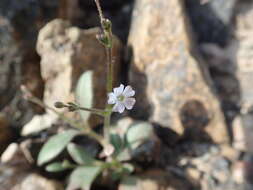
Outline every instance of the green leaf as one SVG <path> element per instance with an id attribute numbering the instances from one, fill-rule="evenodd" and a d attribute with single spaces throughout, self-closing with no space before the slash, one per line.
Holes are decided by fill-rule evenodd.
<path id="1" fill-rule="evenodd" d="M 120 153 L 119 151 L 119 155 L 118 153 L 116 157 L 118 161 L 126 161 L 131 160 L 131 151 L 128 149 L 127 148 L 123 149 Z"/>
<path id="2" fill-rule="evenodd" d="M 51 172 L 58 172 L 63 171 L 69 168 L 63 167 L 61 162 L 55 162 L 53 163 L 52 163 L 48 165 L 47 164 L 46 171 Z"/>
<path id="3" fill-rule="evenodd" d="M 61 162 L 56 162 L 52 163 L 48 165 L 47 164 L 46 171 L 51 172 L 58 172 L 66 170 L 66 169 L 68 169 L 63 167 Z"/>
<path id="4" fill-rule="evenodd" d="M 43 146 L 38 156 L 38 165 L 41 165 L 51 160 L 60 154 L 71 140 L 78 134 L 78 131 L 74 130 L 68 130 L 56 135 L 52 136 Z"/>
<path id="5" fill-rule="evenodd" d="M 124 147 L 124 143 L 122 138 L 121 140 L 121 137 L 117 134 L 110 134 L 110 141 L 112 145 L 113 145 L 115 149 L 115 153 L 113 154 L 117 155 L 120 151 L 121 152 Z"/>
<path id="6" fill-rule="evenodd" d="M 122 167 L 113 170 L 112 173 L 110 173 L 111 176 L 114 181 L 118 180 L 123 177 L 124 177 L 130 174 L 134 171 L 134 166 L 131 164 L 127 163 L 123 163 L 122 166 Z"/>
<path id="7" fill-rule="evenodd" d="M 133 172 L 135 168 L 133 167 L 135 166 L 129 163 L 123 163 L 123 170 L 129 174 Z"/>
<path id="8" fill-rule="evenodd" d="M 69 189 L 73 189 L 82 188 L 82 190 L 90 190 L 90 188 L 93 182 L 102 170 L 102 166 L 80 166 L 73 171 L 70 176 L 70 182 L 68 188 Z"/>
<path id="9" fill-rule="evenodd" d="M 132 124 L 128 130 L 126 136 L 127 142 L 131 149 L 135 149 L 145 141 L 149 139 L 152 136 L 153 132 L 153 128 L 151 124 L 147 122 L 137 122 L 133 124 Z"/>
<path id="10" fill-rule="evenodd" d="M 91 71 L 85 71 L 80 77 L 77 83 L 75 94 L 76 101 L 79 106 L 87 108 L 91 108 L 92 107 L 93 97 L 93 82 L 92 84 L 93 78 L 93 72 Z M 87 122 L 91 113 L 92 112 L 87 111 L 79 110 L 80 115 L 84 122 Z"/>
<path id="11" fill-rule="evenodd" d="M 73 143 L 70 143 L 67 147 L 67 149 L 69 153 L 75 162 L 76 162 L 81 165 L 90 165 L 95 162 L 95 159 L 87 152 L 82 147 L 77 145 Z"/>

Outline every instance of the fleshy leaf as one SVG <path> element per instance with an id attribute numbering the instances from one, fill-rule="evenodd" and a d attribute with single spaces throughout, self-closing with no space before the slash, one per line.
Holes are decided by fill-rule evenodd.
<path id="1" fill-rule="evenodd" d="M 129 146 L 131 149 L 135 149 L 145 141 L 149 139 L 153 133 L 153 129 L 151 124 L 147 122 L 137 122 L 133 124 L 132 124 L 128 130 L 126 136 L 127 142 Z"/>
<path id="2" fill-rule="evenodd" d="M 93 78 L 93 72 L 91 71 L 85 71 L 80 77 L 77 83 L 75 94 L 76 101 L 79 106 L 87 108 L 91 108 L 92 107 L 93 97 L 93 82 L 92 84 Z M 79 112 L 84 122 L 87 122 L 91 113 L 87 111 L 84 111 L 80 110 Z"/>
<path id="3" fill-rule="evenodd" d="M 62 163 L 63 162 L 56 162 L 52 163 L 48 165 L 47 164 L 46 171 L 51 172 L 58 172 L 63 171 L 67 169 L 68 169 L 68 167 L 64 167 Z"/>
<path id="4" fill-rule="evenodd" d="M 92 164 L 95 160 L 89 153 L 85 151 L 85 149 L 80 146 L 73 143 L 70 143 L 67 147 L 67 149 L 69 153 L 75 162 L 76 162 L 81 165 L 88 165 Z"/>
<path id="5" fill-rule="evenodd" d="M 126 161 L 131 160 L 132 155 L 131 157 L 131 151 L 128 149 L 127 148 L 123 149 L 120 153 L 119 151 L 119 155 L 118 153 L 116 157 L 118 161 Z"/>
<path id="6" fill-rule="evenodd" d="M 70 190 L 80 188 L 83 190 L 90 190 L 90 188 L 93 182 L 102 170 L 102 166 L 81 166 L 77 168 L 71 173 L 70 178 L 69 186 L 68 186 L 67 190 Z"/>
<path id="7" fill-rule="evenodd" d="M 112 145 L 113 145 L 115 149 L 115 153 L 116 155 L 120 152 L 121 152 L 124 147 L 124 143 L 122 138 L 121 140 L 121 137 L 117 134 L 110 134 L 110 141 Z"/>
<path id="8" fill-rule="evenodd" d="M 123 167 L 124 171 L 128 173 L 129 174 L 133 172 L 135 168 L 134 167 L 132 164 L 128 163 L 123 163 Z"/>
<path id="9" fill-rule="evenodd" d="M 68 130 L 59 134 L 52 136 L 43 146 L 38 156 L 38 165 L 41 165 L 51 160 L 60 154 L 71 140 L 78 134 L 78 131 L 74 130 Z"/>

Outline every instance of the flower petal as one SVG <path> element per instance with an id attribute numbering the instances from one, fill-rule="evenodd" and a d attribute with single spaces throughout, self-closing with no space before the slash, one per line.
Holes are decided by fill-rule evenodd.
<path id="1" fill-rule="evenodd" d="M 117 112 L 122 113 L 125 109 L 125 107 L 123 103 L 122 102 L 118 102 L 114 105 L 113 110 L 115 112 Z"/>
<path id="2" fill-rule="evenodd" d="M 129 110 L 131 110 L 133 107 L 136 101 L 135 98 L 125 98 L 124 102 L 123 103 L 125 107 Z"/>
<path id="3" fill-rule="evenodd" d="M 108 99 L 107 103 L 110 104 L 115 104 L 117 100 L 117 98 L 114 93 L 113 94 L 112 92 L 108 94 Z"/>
<path id="4" fill-rule="evenodd" d="M 126 86 L 123 92 L 123 95 L 126 97 L 130 97 L 135 95 L 135 91 L 133 90 L 131 86 L 127 85 L 129 86 Z"/>
<path id="5" fill-rule="evenodd" d="M 118 96 L 122 94 L 124 89 L 124 85 L 122 83 L 118 88 L 114 88 L 113 91 L 116 97 L 117 96 Z"/>

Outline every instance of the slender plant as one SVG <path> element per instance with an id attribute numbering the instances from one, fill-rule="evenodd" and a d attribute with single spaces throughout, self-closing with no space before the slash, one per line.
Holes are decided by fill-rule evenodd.
<path id="1" fill-rule="evenodd" d="M 39 153 L 37 162 L 39 166 L 47 164 L 45 169 L 50 172 L 58 172 L 70 169 L 72 170 L 69 180 L 69 184 L 67 189 L 71 190 L 77 188 L 89 190 L 94 180 L 102 173 L 106 171 L 113 171 L 108 173 L 113 180 L 120 180 L 123 176 L 128 175 L 134 171 L 134 166 L 130 163 L 134 151 L 149 138 L 152 133 L 152 126 L 146 122 L 135 122 L 122 134 L 116 133 L 111 123 L 111 117 L 113 112 L 123 113 L 125 109 L 131 110 L 135 103 L 135 92 L 130 85 L 125 87 L 122 83 L 119 87 L 113 88 L 113 56 L 112 54 L 114 38 L 112 32 L 112 24 L 110 20 L 104 17 L 99 0 L 94 0 L 98 10 L 102 31 L 102 33 L 97 35 L 97 38 L 104 47 L 106 51 L 107 63 L 106 62 L 107 82 L 106 86 L 107 92 L 107 101 L 104 109 L 90 108 L 91 104 L 86 107 L 82 106 L 84 102 L 92 102 L 92 71 L 87 71 L 82 74 L 77 84 L 76 92 L 76 102 L 62 103 L 64 102 L 56 102 L 54 106 L 59 109 L 66 108 L 71 112 L 78 111 L 81 115 L 83 119 L 83 123 L 67 117 L 62 113 L 51 107 L 46 105 L 40 100 L 35 97 L 23 86 L 21 88 L 25 95 L 26 99 L 54 112 L 63 120 L 79 130 L 74 129 L 70 129 L 51 137 L 43 146 Z M 89 151 L 84 147 L 76 144 L 71 141 L 77 136 L 83 135 L 91 137 L 99 143 L 103 148 L 98 157 L 98 152 L 94 151 Z M 89 126 L 87 121 L 90 114 L 95 114 L 104 118 L 103 135 L 97 133 Z M 55 158 L 66 148 L 73 161 L 65 160 L 54 162 L 50 162 Z M 106 159 L 101 160 L 101 156 Z M 121 126 L 116 126 L 116 128 Z"/>

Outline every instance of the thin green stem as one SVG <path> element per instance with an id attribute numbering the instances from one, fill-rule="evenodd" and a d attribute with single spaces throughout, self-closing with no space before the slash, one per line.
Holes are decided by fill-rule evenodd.
<path id="1" fill-rule="evenodd" d="M 96 5 L 98 10 L 100 19 L 104 34 L 107 40 L 107 43 L 104 44 L 105 50 L 106 48 L 107 66 L 107 83 L 106 85 L 107 93 L 108 95 L 111 91 L 112 93 L 113 79 L 113 68 L 112 57 L 113 39 L 111 27 L 111 22 L 107 19 L 104 18 L 101 7 L 99 1 L 100 0 L 95 0 Z M 104 136 L 106 141 L 109 142 L 110 142 L 110 123 L 112 111 L 112 106 L 106 103 L 106 112 L 104 115 Z"/>
<path id="2" fill-rule="evenodd" d="M 108 143 L 104 140 L 103 136 L 100 135 L 96 133 L 88 127 L 89 126 L 84 127 L 79 123 L 74 120 L 70 119 L 63 115 L 63 113 L 59 112 L 53 108 L 47 105 L 39 99 L 31 95 L 30 95 L 28 99 L 27 100 L 40 106 L 46 109 L 50 110 L 59 116 L 60 120 L 61 119 L 72 126 L 77 127 L 75 128 L 83 129 L 83 134 L 87 135 L 98 141 L 101 145 L 105 147 Z"/>
<path id="3" fill-rule="evenodd" d="M 99 0 L 95 0 L 95 1 L 98 11 L 101 23 L 101 25 L 104 18 L 102 10 L 100 4 Z"/>
<path id="4" fill-rule="evenodd" d="M 112 49 L 110 48 L 106 48 L 107 64 L 107 93 L 113 92 L 112 91 L 112 87 L 113 75 L 113 71 L 112 56 Z"/>
<path id="5" fill-rule="evenodd" d="M 111 112 L 108 112 L 106 116 L 105 114 L 104 121 L 104 129 L 103 127 L 104 132 L 104 136 L 107 141 L 110 142 L 110 124 Z"/>
<path id="6" fill-rule="evenodd" d="M 112 49 L 110 48 L 106 48 L 107 62 L 107 94 L 111 92 L 112 92 L 113 73 L 112 55 Z M 108 113 L 105 115 L 104 120 L 104 135 L 105 139 L 110 140 L 110 122 L 112 110 L 111 105 L 107 104 L 106 105 L 106 110 L 108 110 Z"/>
<path id="7" fill-rule="evenodd" d="M 79 110 L 88 111 L 95 114 L 102 116 L 104 116 L 106 111 L 99 109 L 91 108 L 79 107 L 78 105 L 78 108 Z"/>

